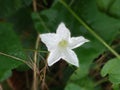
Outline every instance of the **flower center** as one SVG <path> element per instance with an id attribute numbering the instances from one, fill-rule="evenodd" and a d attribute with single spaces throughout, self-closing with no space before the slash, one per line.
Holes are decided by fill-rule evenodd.
<path id="1" fill-rule="evenodd" d="M 58 44 L 61 48 L 62 46 L 62 48 L 67 47 L 68 43 L 66 40 L 61 40 Z"/>

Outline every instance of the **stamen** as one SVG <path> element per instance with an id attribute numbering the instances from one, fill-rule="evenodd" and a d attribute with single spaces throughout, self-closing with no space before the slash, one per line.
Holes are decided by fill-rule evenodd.
<path id="1" fill-rule="evenodd" d="M 68 43 L 66 40 L 61 40 L 58 45 L 63 48 L 66 47 L 67 47 Z"/>

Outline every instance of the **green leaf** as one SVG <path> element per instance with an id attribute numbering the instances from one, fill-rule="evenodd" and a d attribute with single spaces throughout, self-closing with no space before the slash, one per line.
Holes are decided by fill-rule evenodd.
<path id="1" fill-rule="evenodd" d="M 114 90 L 119 90 L 120 89 L 119 84 L 114 84 L 112 85 L 113 89 Z"/>
<path id="2" fill-rule="evenodd" d="M 94 84 L 92 80 L 90 78 L 86 77 L 78 81 L 80 83 L 76 84 L 73 82 L 69 82 L 65 88 L 65 90 L 74 90 L 72 89 L 77 90 L 96 90 L 94 88 Z M 98 88 L 97 90 L 99 90 Z"/>
<path id="3" fill-rule="evenodd" d="M 65 90 L 83 90 L 80 86 L 73 83 L 68 84 L 65 88 Z"/>
<path id="4" fill-rule="evenodd" d="M 120 7 L 120 0 L 97 0 L 97 4 L 99 9 L 108 15 L 114 17 L 115 18 L 119 18 L 120 20 L 120 11 L 119 13 Z"/>
<path id="5" fill-rule="evenodd" d="M 13 1 L 7 0 L 2 0 L 4 1 L 1 0 L 0 3 L 0 9 L 1 15 L 0 13 L 0 18 L 8 17 L 13 14 L 26 5 L 29 5 L 31 2 L 31 0 L 27 0 L 29 2 L 26 2 L 26 0 L 12 0 Z"/>
<path id="6" fill-rule="evenodd" d="M 14 25 L 15 26 L 13 26 L 15 30 L 17 35 L 19 36 L 23 46 L 26 50 L 27 47 L 28 49 L 32 48 L 33 50 L 34 46 L 34 42 L 35 44 L 37 34 L 34 28 L 33 22 L 31 18 L 31 12 L 29 8 L 23 8 L 17 12 L 8 18 L 7 17 L 7 22 L 8 22 Z"/>
<path id="7" fill-rule="evenodd" d="M 32 0 L 22 0 L 24 1 L 26 5 L 30 5 L 32 2 Z"/>
<path id="8" fill-rule="evenodd" d="M 10 70 L 6 71 L 5 72 L 3 71 L 0 72 L 0 81 L 6 80 L 6 79 L 12 75 L 12 71 Z"/>
<path id="9" fill-rule="evenodd" d="M 119 72 L 120 64 L 120 60 L 116 58 L 109 60 L 103 67 L 101 71 L 101 74 L 104 78 L 104 76 L 108 75 L 110 81 L 115 84 L 120 84 L 120 70 Z"/>
<path id="10" fill-rule="evenodd" d="M 37 30 L 37 32 L 42 32 L 43 33 L 44 32 L 45 33 L 45 32 L 49 32 L 51 30 L 48 28 L 48 26 L 46 26 L 46 22 L 43 20 L 47 17 L 45 17 L 45 18 L 44 17 L 41 17 L 41 15 L 39 13 L 36 13 L 36 12 L 32 13 L 32 18 L 34 22 L 35 29 Z M 51 13 L 51 12 L 50 12 Z M 44 19 L 43 19 L 44 18 Z"/>
<path id="11" fill-rule="evenodd" d="M 18 38 L 14 32 L 13 30 L 13 26 L 11 24 L 7 23 L 0 23 L 0 43 L 1 41 L 0 46 L 0 52 L 13 56 L 23 59 L 25 59 L 25 55 L 23 51 L 20 43 Z M 1 81 L 7 78 L 11 74 L 10 71 L 15 68 L 22 64 L 21 62 L 14 59 L 0 54 L 0 81 Z"/>
<path id="12" fill-rule="evenodd" d="M 34 27 L 31 17 L 31 11 L 29 7 L 25 7 L 19 10 L 14 14 L 13 14 L 5 20 L 7 21 L 5 22 L 8 22 L 12 24 L 15 32 L 16 32 L 17 35 L 20 39 L 21 40 L 24 51 L 27 51 L 24 53 L 27 53 L 28 58 L 29 56 L 32 57 L 31 54 L 33 51 L 29 50 L 26 49 L 34 49 L 34 46 L 36 39 L 37 34 L 34 28 Z M 24 71 L 28 70 L 29 67 L 24 64 L 22 65 L 18 67 L 17 66 L 17 70 Z M 29 3 L 28 0 L 26 0 L 26 2 L 27 3 Z"/>

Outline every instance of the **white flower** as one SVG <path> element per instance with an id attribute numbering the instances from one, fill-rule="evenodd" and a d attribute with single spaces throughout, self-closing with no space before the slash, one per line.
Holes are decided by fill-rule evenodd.
<path id="1" fill-rule="evenodd" d="M 50 33 L 44 34 L 40 34 L 41 41 L 46 44 L 47 47 L 49 52 L 50 52 L 49 56 L 48 57 L 48 65 L 50 66 L 57 62 L 61 59 L 65 60 L 65 61 L 78 67 L 79 67 L 79 62 L 77 56 L 73 50 L 71 50 L 80 46 L 86 42 L 90 41 L 86 39 L 82 36 L 77 37 L 73 37 L 71 38 L 70 32 L 66 27 L 64 24 L 65 23 L 61 23 L 58 27 L 56 33 Z"/>

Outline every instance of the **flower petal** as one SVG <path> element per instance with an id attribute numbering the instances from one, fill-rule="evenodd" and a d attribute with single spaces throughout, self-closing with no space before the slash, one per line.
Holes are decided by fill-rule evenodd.
<path id="1" fill-rule="evenodd" d="M 63 56 L 62 58 L 69 63 L 74 65 L 78 67 L 79 67 L 79 64 L 77 56 L 74 52 L 75 51 L 73 51 L 69 49 L 65 50 L 64 49 Z"/>
<path id="2" fill-rule="evenodd" d="M 69 45 L 70 49 L 73 49 L 78 47 L 85 43 L 85 42 L 89 42 L 89 40 L 84 38 L 83 36 L 78 36 L 80 37 L 72 37 L 69 42 Z"/>
<path id="3" fill-rule="evenodd" d="M 47 60 L 48 60 L 48 66 L 51 66 L 62 58 L 60 57 L 61 55 L 60 51 L 57 50 L 57 49 L 51 52 L 50 53 Z"/>
<path id="4" fill-rule="evenodd" d="M 70 32 L 68 28 L 67 29 L 64 23 L 60 23 L 57 29 L 57 32 L 56 32 L 61 38 L 66 40 L 67 38 L 67 41 L 70 37 Z"/>
<path id="5" fill-rule="evenodd" d="M 57 35 L 54 33 L 50 33 L 46 34 L 40 34 L 41 41 L 45 44 L 46 44 L 46 45 L 48 49 L 48 51 L 54 50 L 55 46 L 57 45 L 58 39 Z"/>

